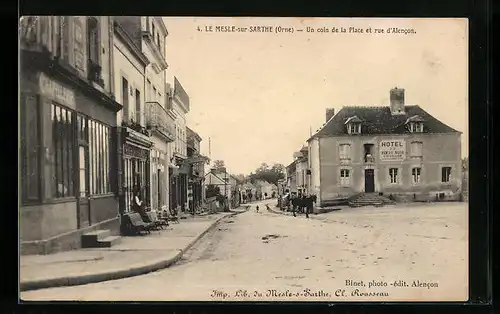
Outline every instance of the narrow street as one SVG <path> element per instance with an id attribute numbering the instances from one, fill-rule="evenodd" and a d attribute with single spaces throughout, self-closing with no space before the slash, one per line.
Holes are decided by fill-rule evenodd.
<path id="1" fill-rule="evenodd" d="M 467 298 L 467 205 L 463 203 L 435 204 L 422 206 L 349 209 L 322 215 L 312 215 L 310 219 L 280 215 L 268 212 L 261 202 L 258 214 L 254 203 L 247 212 L 226 219 L 185 254 L 180 262 L 169 268 L 141 276 L 87 285 L 22 292 L 21 299 L 28 300 L 187 301 L 233 301 L 237 300 L 260 301 L 282 300 L 291 301 L 309 301 L 342 300 L 346 301 L 409 300 L 458 300 Z M 416 286 L 412 286 L 413 281 L 417 281 Z"/>

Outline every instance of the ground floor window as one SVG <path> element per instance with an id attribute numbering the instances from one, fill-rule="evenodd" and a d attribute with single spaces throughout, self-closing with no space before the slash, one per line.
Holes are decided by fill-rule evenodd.
<path id="1" fill-rule="evenodd" d="M 75 146 L 74 128 L 75 130 L 74 116 L 72 111 L 64 107 L 54 103 L 51 104 L 52 120 L 52 145 L 54 154 L 52 154 L 53 175 L 52 179 L 52 194 L 53 198 L 62 198 L 75 196 L 74 180 L 73 173 L 74 169 L 73 161 L 74 159 L 73 154 Z"/>
<path id="2" fill-rule="evenodd" d="M 110 164 L 110 127 L 97 121 L 91 120 L 89 118 L 88 125 L 88 142 L 89 146 L 90 178 L 90 195 L 98 195 L 110 193 L 110 182 L 109 178 Z"/>
<path id="3" fill-rule="evenodd" d="M 389 169 L 390 183 L 393 184 L 397 184 L 399 179 L 398 176 L 398 169 L 396 168 L 391 168 Z"/>
<path id="4" fill-rule="evenodd" d="M 350 170 L 348 169 L 341 169 L 340 172 L 340 182 L 342 186 L 346 186 L 350 185 Z"/>
<path id="5" fill-rule="evenodd" d="M 415 185 L 416 184 L 420 183 L 421 172 L 421 168 L 417 167 L 416 168 L 412 168 L 412 181 Z"/>
<path id="6" fill-rule="evenodd" d="M 441 172 L 441 182 L 446 183 L 450 182 L 451 176 L 451 167 L 442 167 Z"/>

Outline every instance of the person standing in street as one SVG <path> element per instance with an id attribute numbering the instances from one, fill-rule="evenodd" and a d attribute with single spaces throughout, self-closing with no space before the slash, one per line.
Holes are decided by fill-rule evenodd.
<path id="1" fill-rule="evenodd" d="M 297 201 L 298 199 L 294 196 L 292 196 L 291 200 L 292 208 L 292 212 L 294 217 L 296 217 Z"/>
<path id="2" fill-rule="evenodd" d="M 309 213 L 312 213 L 313 209 L 313 205 L 314 199 L 313 201 L 313 196 L 309 195 L 305 198 L 305 207 L 306 218 L 309 218 Z"/>
<path id="3" fill-rule="evenodd" d="M 257 204 L 256 209 L 257 214 L 259 211 L 259 206 Z"/>

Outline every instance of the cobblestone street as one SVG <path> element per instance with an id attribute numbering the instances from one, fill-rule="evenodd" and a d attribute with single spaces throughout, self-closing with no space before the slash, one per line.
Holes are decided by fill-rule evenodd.
<path id="1" fill-rule="evenodd" d="M 467 203 L 442 203 L 393 207 L 347 209 L 320 215 L 313 215 L 309 218 L 279 215 L 266 211 L 264 204 L 260 204 L 261 210 L 257 213 L 254 205 L 245 213 L 226 219 L 183 256 L 179 262 L 170 268 L 136 277 L 80 286 L 29 291 L 21 294 L 22 300 L 84 300 L 229 301 L 241 300 L 258 301 L 284 300 L 289 301 L 307 300 L 312 301 L 336 300 L 351 301 L 413 301 L 457 301 L 467 299 L 468 275 L 467 261 L 468 251 Z"/>

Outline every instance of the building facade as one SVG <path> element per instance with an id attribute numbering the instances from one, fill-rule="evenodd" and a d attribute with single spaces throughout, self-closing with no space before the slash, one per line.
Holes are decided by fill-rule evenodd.
<path id="1" fill-rule="evenodd" d="M 399 200 L 458 200 L 461 196 L 461 133 L 438 120 L 417 105 L 405 105 L 403 89 L 394 88 L 390 92 L 390 105 L 381 107 L 344 107 L 336 114 L 330 117 L 320 130 L 308 140 L 309 148 L 309 162 L 311 174 L 311 193 L 317 195 L 319 203 L 323 206 L 348 198 L 359 193 L 378 193 Z"/>
<path id="2" fill-rule="evenodd" d="M 205 198 L 205 190 L 203 187 L 203 182 L 205 179 L 205 165 L 209 163 L 209 158 L 200 154 L 200 144 L 202 140 L 199 134 L 188 127 L 186 127 L 187 135 L 187 160 L 190 166 L 188 180 L 188 203 L 190 211 L 194 212 L 203 205 Z"/>
<path id="3" fill-rule="evenodd" d="M 100 228 L 106 228 L 117 234 L 119 227 L 117 188 L 117 174 L 114 170 L 117 163 L 117 112 L 123 107 L 114 100 L 113 36 L 113 18 L 100 16 L 31 16 L 22 18 L 20 25 L 20 82 L 21 98 L 20 102 L 21 128 L 21 201 L 20 214 L 21 254 L 43 254 L 80 247 L 80 237 L 83 233 Z"/>
<path id="4" fill-rule="evenodd" d="M 297 194 L 297 163 L 295 159 L 294 161 L 289 164 L 286 168 L 286 179 L 285 177 L 286 183 L 285 182 L 286 186 L 285 192 L 289 193 L 293 193 Z"/>
<path id="5" fill-rule="evenodd" d="M 190 109 L 190 98 L 178 79 L 174 77 L 173 89 L 168 84 L 169 93 L 172 97 L 171 106 L 171 112 L 175 118 L 175 124 L 174 128 L 175 136 L 175 141 L 173 142 L 172 155 L 171 159 L 174 166 L 169 169 L 170 173 L 170 207 L 184 211 L 188 208 L 188 176 L 190 168 L 187 158 L 187 143 L 186 116 Z"/>

